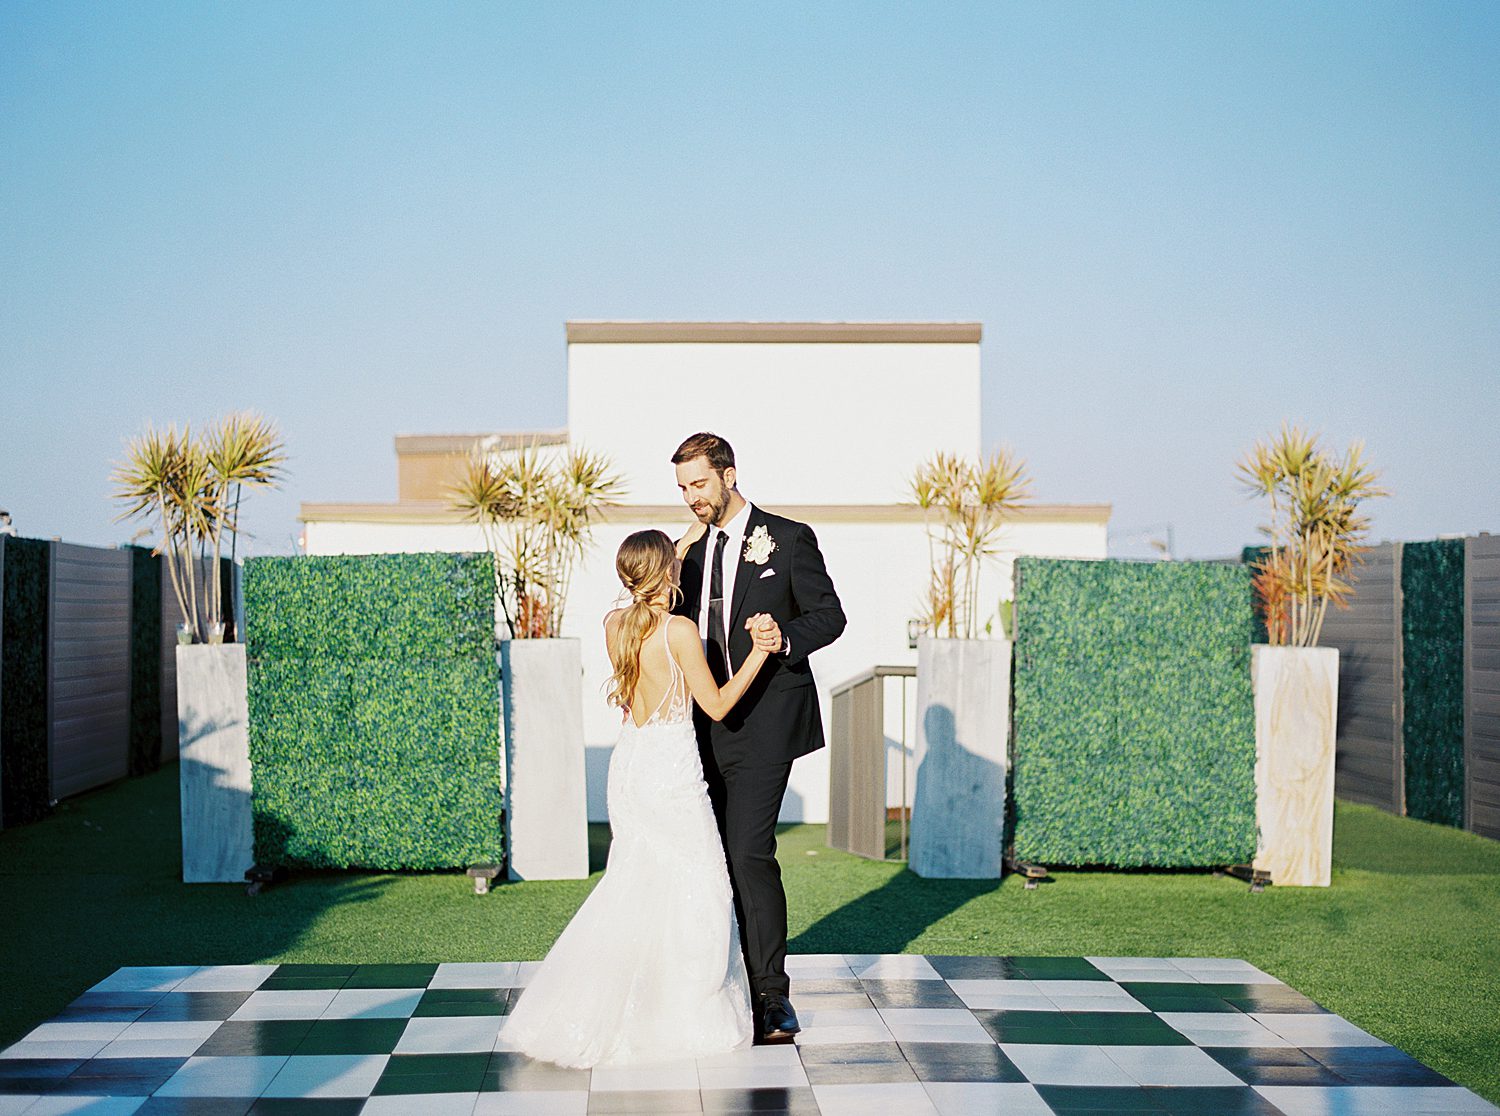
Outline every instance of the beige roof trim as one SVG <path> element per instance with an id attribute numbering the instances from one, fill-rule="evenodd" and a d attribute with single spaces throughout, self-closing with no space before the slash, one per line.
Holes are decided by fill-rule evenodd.
<path id="1" fill-rule="evenodd" d="M 567 343 L 979 343 L 983 332 L 979 322 L 692 322 L 573 320 L 565 322 Z"/>
<path id="2" fill-rule="evenodd" d="M 546 445 L 566 444 L 567 440 L 567 429 L 546 430 L 483 434 L 408 435 L 395 435 L 396 453 L 405 455 L 416 454 L 443 454 L 466 453 L 474 446 L 487 439 L 494 439 L 494 449 L 501 450 L 519 449 L 531 444 Z"/>
<path id="3" fill-rule="evenodd" d="M 376 503 L 304 503 L 300 505 L 299 519 L 304 522 L 335 522 L 403 524 L 455 524 L 463 521 L 460 515 L 439 502 Z M 809 505 L 767 504 L 765 510 L 808 523 L 922 523 L 922 511 L 910 505 Z M 1113 507 L 1108 503 L 1091 504 L 1033 504 L 1014 512 L 1010 518 L 1016 521 L 1100 524 L 1107 524 Z M 634 523 L 685 522 L 688 511 L 680 504 L 660 505 L 623 505 L 606 509 L 601 518 L 610 522 Z"/>

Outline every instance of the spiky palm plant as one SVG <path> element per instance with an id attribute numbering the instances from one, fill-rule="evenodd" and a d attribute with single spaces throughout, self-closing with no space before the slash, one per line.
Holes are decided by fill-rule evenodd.
<path id="1" fill-rule="evenodd" d="M 116 519 L 157 519 L 162 541 L 154 550 L 165 557 L 169 578 L 181 612 L 197 639 L 203 640 L 206 626 L 222 623 L 222 592 L 217 573 L 223 533 L 227 526 L 232 542 L 237 537 L 239 492 L 242 485 L 269 486 L 277 483 L 283 456 L 272 425 L 254 415 L 237 414 L 220 421 L 201 439 L 187 425 L 179 432 L 175 424 L 161 430 L 151 427 L 126 443 L 125 458 L 114 469 L 115 497 L 127 505 Z M 212 547 L 211 583 L 205 589 L 206 620 L 199 607 L 198 568 Z M 236 493 L 233 506 L 227 501 L 231 486 Z"/>
<path id="2" fill-rule="evenodd" d="M 1371 522 L 1357 510 L 1364 500 L 1389 495 L 1365 461 L 1362 441 L 1352 442 L 1341 462 L 1330 457 L 1318 446 L 1318 438 L 1284 422 L 1279 433 L 1267 441 L 1257 443 L 1236 466 L 1240 481 L 1250 495 L 1270 499 L 1271 519 L 1259 529 L 1270 541 L 1269 553 L 1255 564 L 1255 592 L 1266 619 L 1268 640 L 1273 644 L 1316 646 L 1329 605 L 1346 609 L 1353 594 L 1353 571 L 1369 548 L 1362 544 Z"/>
<path id="3" fill-rule="evenodd" d="M 576 566 L 585 553 L 601 509 L 616 504 L 626 488 L 606 457 L 573 446 L 559 460 L 547 463 L 536 442 L 503 455 L 483 441 L 472 450 L 458 479 L 448 489 L 448 504 L 478 526 L 494 559 L 496 594 L 513 638 L 546 638 L 559 636 L 566 601 Z"/>
<path id="4" fill-rule="evenodd" d="M 976 638 L 981 627 L 979 602 L 980 578 L 984 563 L 998 554 L 995 542 L 1008 516 L 1027 502 L 1030 483 L 1023 464 L 1006 448 L 974 463 L 942 451 L 918 467 L 910 482 L 911 503 L 923 510 L 929 553 L 929 582 L 923 598 L 921 622 L 929 631 L 953 638 Z"/>

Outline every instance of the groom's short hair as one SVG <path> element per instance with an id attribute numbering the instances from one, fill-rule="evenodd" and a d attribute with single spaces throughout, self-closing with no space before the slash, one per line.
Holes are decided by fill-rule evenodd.
<path id="1" fill-rule="evenodd" d="M 724 438 L 710 432 L 699 432 L 683 441 L 671 458 L 671 463 L 675 465 L 705 457 L 710 467 L 721 475 L 728 468 L 735 467 L 735 460 L 732 448 Z"/>

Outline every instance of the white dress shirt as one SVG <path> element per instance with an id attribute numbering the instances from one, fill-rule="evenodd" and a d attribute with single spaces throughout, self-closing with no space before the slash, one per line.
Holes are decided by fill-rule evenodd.
<path id="1" fill-rule="evenodd" d="M 748 501 L 722 530 L 729 536 L 724 548 L 723 561 L 723 584 L 724 600 L 723 615 L 726 639 L 728 639 L 735 582 L 738 570 L 741 565 L 748 521 L 752 505 Z M 706 550 L 700 598 L 698 625 L 706 650 L 708 643 L 708 611 L 714 553 L 721 528 L 711 525 L 706 536 Z"/>

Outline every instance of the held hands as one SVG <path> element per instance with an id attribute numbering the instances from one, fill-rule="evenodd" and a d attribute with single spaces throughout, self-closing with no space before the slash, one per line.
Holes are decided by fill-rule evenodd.
<path id="1" fill-rule="evenodd" d="M 782 634 L 778 624 L 769 614 L 759 613 L 748 618 L 745 625 L 752 635 L 755 649 L 771 654 L 778 652 L 782 644 Z"/>

